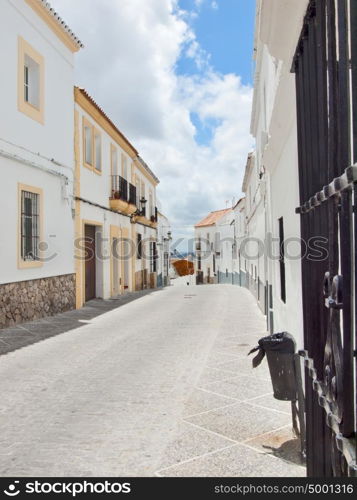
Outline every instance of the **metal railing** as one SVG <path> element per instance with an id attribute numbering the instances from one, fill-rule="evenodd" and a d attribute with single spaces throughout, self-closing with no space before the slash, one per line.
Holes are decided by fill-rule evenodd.
<path id="1" fill-rule="evenodd" d="M 121 176 L 117 175 L 111 175 L 111 199 L 119 199 L 123 201 L 129 202 L 130 204 L 137 205 L 136 198 L 136 187 L 130 183 L 125 179 Z"/>

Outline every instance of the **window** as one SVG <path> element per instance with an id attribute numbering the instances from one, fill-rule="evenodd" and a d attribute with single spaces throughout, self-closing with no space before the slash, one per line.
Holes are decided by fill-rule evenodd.
<path id="1" fill-rule="evenodd" d="M 29 117 L 43 124 L 44 122 L 44 58 L 21 37 L 18 37 L 18 109 Z"/>
<path id="2" fill-rule="evenodd" d="M 164 255 L 164 276 L 167 277 L 169 273 L 169 256 L 168 252 L 165 252 Z"/>
<path id="3" fill-rule="evenodd" d="M 136 192 L 136 206 L 139 207 L 140 207 L 140 181 L 138 177 L 137 176 L 135 180 Z"/>
<path id="4" fill-rule="evenodd" d="M 40 108 L 40 65 L 30 57 L 25 54 L 24 67 L 24 100 L 33 106 L 38 109 Z"/>
<path id="5" fill-rule="evenodd" d="M 85 153 L 85 163 L 90 166 L 92 166 L 93 162 L 92 155 L 93 146 L 92 145 L 92 129 L 89 125 L 85 125 L 84 128 L 84 133 L 85 149 L 84 147 Z"/>
<path id="6" fill-rule="evenodd" d="M 278 220 L 279 226 L 279 237 L 280 259 L 279 258 L 280 265 L 280 273 L 281 295 L 281 299 L 285 304 L 286 302 L 286 287 L 285 264 L 285 254 L 284 231 L 284 224 L 283 217 L 282 217 Z"/>
<path id="7" fill-rule="evenodd" d="M 202 262 L 200 254 L 198 257 L 198 270 L 201 271 L 202 267 Z"/>
<path id="8" fill-rule="evenodd" d="M 150 191 L 149 196 L 149 216 L 151 217 L 155 217 L 155 213 L 153 205 L 153 196 L 152 191 Z"/>
<path id="9" fill-rule="evenodd" d="M 128 172 L 127 157 L 124 155 L 122 155 L 122 175 L 124 179 L 129 180 L 128 177 Z"/>
<path id="10" fill-rule="evenodd" d="M 137 234 L 137 259 L 142 259 L 142 236 L 141 234 Z"/>
<path id="11" fill-rule="evenodd" d="M 100 172 L 101 172 L 102 168 L 102 161 L 101 142 L 101 136 L 99 132 L 95 130 L 94 134 L 94 138 L 95 158 L 95 169 Z"/>
<path id="12" fill-rule="evenodd" d="M 115 176 L 119 175 L 118 166 L 118 152 L 117 148 L 113 145 L 112 144 L 111 151 L 111 174 Z"/>
<path id="13" fill-rule="evenodd" d="M 156 242 L 150 242 L 150 272 L 152 273 L 156 272 L 157 268 L 157 259 Z"/>
<path id="14" fill-rule="evenodd" d="M 144 181 L 141 181 L 141 197 L 145 199 L 145 185 Z M 143 216 L 146 217 L 146 205 L 142 207 L 141 211 Z"/>
<path id="15" fill-rule="evenodd" d="M 102 171 L 102 153 L 101 136 L 100 131 L 95 128 L 93 124 L 88 121 L 84 116 L 83 119 L 83 156 L 84 166 L 94 171 L 100 175 Z"/>
<path id="16" fill-rule="evenodd" d="M 30 267 L 37 267 L 42 265 L 40 257 L 41 227 L 41 214 L 42 190 L 28 186 L 19 185 L 19 268 Z"/>

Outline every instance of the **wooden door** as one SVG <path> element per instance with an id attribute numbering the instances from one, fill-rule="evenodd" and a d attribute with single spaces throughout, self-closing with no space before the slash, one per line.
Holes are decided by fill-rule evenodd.
<path id="1" fill-rule="evenodd" d="M 95 233 L 96 229 L 95 226 L 85 225 L 85 255 L 86 253 L 85 262 L 85 300 L 88 301 L 94 299 L 96 296 L 96 254 Z"/>

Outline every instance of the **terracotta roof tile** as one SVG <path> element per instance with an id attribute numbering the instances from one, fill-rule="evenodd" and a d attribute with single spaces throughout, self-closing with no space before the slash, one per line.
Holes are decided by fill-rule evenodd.
<path id="1" fill-rule="evenodd" d="M 230 207 L 229 209 L 225 209 L 212 212 L 197 224 L 196 223 L 195 228 L 202 227 L 211 226 L 215 224 L 218 221 L 226 214 L 232 210 Z"/>
<path id="2" fill-rule="evenodd" d="M 60 27 L 73 41 L 79 48 L 83 48 L 84 46 L 82 42 L 80 40 L 65 22 L 59 15 L 55 10 L 55 9 L 51 7 L 50 3 L 45 0 L 37 0 L 38 3 L 50 14 Z"/>

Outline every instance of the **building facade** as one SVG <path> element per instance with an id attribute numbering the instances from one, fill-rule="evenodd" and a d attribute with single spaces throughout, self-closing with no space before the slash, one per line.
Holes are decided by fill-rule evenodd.
<path id="1" fill-rule="evenodd" d="M 215 238 L 216 246 L 216 265 L 217 283 L 222 284 L 234 284 L 234 252 L 235 248 L 234 231 L 235 215 L 234 210 L 228 210 L 222 217 L 218 219 L 215 226 L 216 228 Z"/>
<path id="2" fill-rule="evenodd" d="M 256 69 L 251 126 L 251 132 L 256 140 L 256 149 L 255 156 L 257 164 L 256 174 L 262 191 L 263 209 L 260 216 L 261 226 L 265 225 L 265 258 L 264 275 L 260 278 L 267 286 L 267 302 L 266 307 L 270 331 L 289 331 L 297 340 L 298 344 L 302 347 L 302 307 L 300 217 L 294 212 L 299 203 L 299 187 L 296 100 L 295 79 L 291 69 L 293 55 L 301 30 L 308 1 L 294 2 L 290 1 L 273 2 L 271 10 L 261 0 L 257 4 L 255 47 Z M 282 26 L 280 19 L 284 15 L 286 20 L 281 30 L 276 29 L 278 25 Z"/>
<path id="3" fill-rule="evenodd" d="M 305 365 L 305 394 L 307 461 L 307 474 L 311 477 L 356 475 L 356 365 L 355 284 L 352 276 L 356 266 L 356 241 L 354 232 L 357 184 L 356 159 L 356 121 L 357 39 L 356 35 L 357 9 L 355 2 L 322 0 L 272 0 L 268 2 L 257 0 L 255 49 L 256 67 L 251 131 L 256 140 L 255 162 L 255 181 L 260 190 L 263 208 L 254 227 L 247 218 L 247 234 L 260 238 L 261 228 L 265 226 L 265 267 L 257 274 L 265 279 L 268 289 L 267 299 L 268 325 L 271 332 L 287 331 L 293 335 Z M 246 202 L 248 206 L 250 177 L 254 169 L 247 167 L 245 183 Z"/>
<path id="4" fill-rule="evenodd" d="M 220 252 L 221 248 L 220 237 L 218 226 L 219 221 L 233 209 L 225 209 L 212 212 L 197 224 L 194 226 L 195 242 L 195 267 L 197 284 L 213 284 L 218 282 L 218 274 L 217 259 L 220 260 Z"/>
<path id="5" fill-rule="evenodd" d="M 157 239 L 157 286 L 159 287 L 170 286 L 170 246 L 172 238 L 171 227 L 170 223 L 167 217 L 158 210 L 157 214 L 158 218 Z"/>
<path id="6" fill-rule="evenodd" d="M 240 246 L 239 250 L 244 266 L 244 284 L 252 293 L 255 296 L 262 311 L 266 314 L 266 255 L 265 248 L 267 231 L 266 230 L 265 195 L 265 181 L 261 171 L 261 167 L 258 161 L 256 152 L 248 155 L 242 190 L 245 195 L 245 238 Z"/>
<path id="7" fill-rule="evenodd" d="M 1 260 L 0 269 L 0 328 L 70 309 L 75 306 L 75 269 L 73 257 L 74 226 L 73 221 L 74 208 L 71 195 L 73 190 L 74 168 L 73 136 L 74 130 L 73 103 L 74 54 L 82 47 L 81 43 L 55 12 L 49 9 L 46 2 L 35 0 L 4 0 L 1 7 L 0 30 L 0 57 L 6 70 L 2 73 L 0 105 L 4 119 L 0 121 L 0 166 L 3 173 L 0 191 L 0 203 L 2 216 L 0 222 L 2 237 L 0 243 Z"/>
<path id="8" fill-rule="evenodd" d="M 77 296 L 77 307 L 94 298 L 107 299 L 126 292 L 157 287 L 157 230 L 156 187 L 159 181 L 143 160 L 139 157 L 138 152 L 85 90 L 76 87 L 74 91 L 75 101 L 75 181 L 74 188 L 76 212 L 75 218 Z"/>

